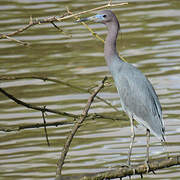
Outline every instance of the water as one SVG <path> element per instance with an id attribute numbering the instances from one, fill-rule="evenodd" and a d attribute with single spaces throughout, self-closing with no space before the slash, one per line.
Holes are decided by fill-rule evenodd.
<path id="1" fill-rule="evenodd" d="M 163 115 L 166 127 L 167 140 L 169 144 L 168 150 L 173 155 L 179 154 L 180 122 L 180 65 L 179 61 L 180 57 L 179 23 L 180 13 L 180 5 L 178 0 L 169 1 L 163 0 L 148 2 L 144 0 L 132 1 L 126 6 L 113 8 L 121 24 L 121 34 L 118 39 L 118 48 L 120 53 L 128 62 L 133 64 L 141 70 L 152 82 L 160 99 L 163 109 Z M 0 77 L 5 76 L 40 76 L 58 79 L 76 86 L 86 89 L 96 86 L 107 74 L 112 85 L 105 88 L 99 95 L 121 110 L 118 96 L 111 77 L 106 66 L 103 55 L 103 44 L 94 38 L 83 25 L 75 23 L 73 18 L 57 24 L 69 35 L 60 34 L 51 24 L 44 24 L 33 27 L 21 34 L 14 36 L 14 38 L 30 43 L 29 47 L 25 47 L 9 40 L 0 40 Z M 117 112 L 102 102 L 96 100 L 91 107 L 90 113 L 97 113 L 121 118 L 121 121 L 102 119 L 88 120 L 78 131 L 73 141 L 63 168 L 63 174 L 67 177 L 72 177 L 83 174 L 103 171 L 119 165 L 119 164 L 126 163 L 130 137 L 129 119 L 121 112 Z M 57 161 L 66 138 L 72 127 L 72 123 L 55 127 L 47 127 L 51 147 L 47 147 L 43 128 L 36 128 L 10 132 L 0 132 L 0 179 L 44 179 L 54 179 Z M 7 81 L 0 79 L 0 87 L 19 99 L 31 104 L 76 114 L 81 113 L 87 101 L 89 94 L 58 83 L 30 78 Z M 67 5 L 74 13 L 103 5 L 105 1 L 67 1 L 20 1 L 0 1 L 0 33 L 11 32 L 27 24 L 30 16 L 34 18 L 42 18 L 63 14 Z M 40 112 L 18 105 L 0 93 L 0 128 L 16 128 L 22 125 L 34 124 L 43 122 Z M 139 126 L 136 130 L 137 135 L 132 157 L 134 163 L 142 162 L 145 157 L 146 145 L 145 130 Z M 180 175 L 178 166 L 158 171 L 156 175 L 145 175 L 144 179 L 179 179 Z M 161 145 L 156 138 L 151 137 L 151 158 L 157 158 L 166 156 Z M 73 118 L 47 113 L 46 122 L 64 121 L 72 122 Z M 90 26 L 105 39 L 106 29 L 102 24 L 91 24 Z M 139 179 L 139 176 L 133 178 Z"/>

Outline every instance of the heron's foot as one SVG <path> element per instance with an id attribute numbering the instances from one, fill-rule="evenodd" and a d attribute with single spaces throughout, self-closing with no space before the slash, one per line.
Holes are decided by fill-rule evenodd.
<path id="1" fill-rule="evenodd" d="M 122 165 L 122 169 L 124 167 L 129 168 L 133 170 L 133 175 L 137 174 L 136 173 L 136 170 L 135 169 L 131 164 L 129 160 L 126 162 L 128 163 L 123 166 Z M 131 175 L 129 175 L 129 180 L 131 180 Z"/>
<path id="2" fill-rule="evenodd" d="M 132 171 L 136 170 L 133 168 L 135 167 L 128 164 L 120 164 L 120 167 L 123 168 L 130 168 L 134 170 Z M 134 174 L 135 174 L 135 173 L 134 172 Z"/>
<path id="3" fill-rule="evenodd" d="M 136 169 L 135 171 L 134 165 L 133 167 L 129 161 L 126 162 L 128 163 L 123 165 L 125 166 L 120 166 L 123 168 L 124 167 L 132 169 L 133 173 L 134 176 L 136 173 Z M 131 180 L 131 175 L 129 175 L 129 180 Z"/>
<path id="4" fill-rule="evenodd" d="M 149 160 L 145 160 L 145 166 L 147 170 L 146 172 L 149 173 L 150 171 Z"/>

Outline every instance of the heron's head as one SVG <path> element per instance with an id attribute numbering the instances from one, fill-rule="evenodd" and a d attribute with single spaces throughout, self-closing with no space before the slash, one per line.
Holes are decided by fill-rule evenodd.
<path id="1" fill-rule="evenodd" d="M 106 25 L 107 25 L 112 22 L 115 22 L 119 24 L 117 19 L 114 13 L 110 10 L 104 10 L 99 12 L 95 15 L 90 17 L 80 19 L 80 20 L 77 21 L 79 22 L 90 21 L 95 22 L 102 23 Z"/>

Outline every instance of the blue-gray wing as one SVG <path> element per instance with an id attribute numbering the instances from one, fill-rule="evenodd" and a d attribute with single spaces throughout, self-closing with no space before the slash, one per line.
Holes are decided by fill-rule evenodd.
<path id="1" fill-rule="evenodd" d="M 120 99 L 122 107 L 127 114 L 132 117 L 147 128 L 151 130 L 159 139 L 164 140 L 164 127 L 162 117 L 162 112 L 160 103 L 155 91 L 153 87 L 147 78 L 136 68 L 130 64 L 124 62 L 123 67 L 121 67 L 116 73 L 115 71 L 113 75 L 118 92 L 120 96 Z"/>

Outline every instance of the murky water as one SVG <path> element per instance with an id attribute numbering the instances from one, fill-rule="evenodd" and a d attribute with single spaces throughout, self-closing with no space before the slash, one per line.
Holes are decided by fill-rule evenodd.
<path id="1" fill-rule="evenodd" d="M 180 152 L 180 60 L 180 5 L 179 0 L 161 0 L 151 1 L 141 0 L 135 1 L 131 0 L 127 6 L 113 8 L 121 23 L 121 35 L 118 39 L 118 48 L 120 53 L 128 62 L 136 65 L 152 82 L 159 96 L 163 109 L 163 114 L 166 127 L 167 140 L 169 144 L 168 150 L 174 155 Z M 73 18 L 56 24 L 72 37 L 60 33 L 50 24 L 42 24 L 34 27 L 13 38 L 28 42 L 31 46 L 25 47 L 8 40 L 0 40 L 0 76 L 40 76 L 58 79 L 76 86 L 86 89 L 93 87 L 99 83 L 106 74 L 113 85 L 105 88 L 99 95 L 121 110 L 117 93 L 105 63 L 103 55 L 103 44 L 94 38 L 83 25 L 75 23 Z M 116 117 L 122 117 L 121 121 L 101 119 L 88 120 L 79 130 L 73 141 L 63 169 L 63 175 L 70 176 L 103 171 L 126 162 L 130 136 L 129 120 L 121 111 L 117 112 L 102 102 L 96 100 L 91 107 L 90 113 L 97 113 L 109 115 Z M 66 138 L 70 132 L 72 125 L 67 124 L 60 126 L 47 128 L 51 146 L 47 147 L 43 128 L 36 128 L 10 132 L 0 132 L 0 179 L 54 179 L 57 160 Z M 76 114 L 81 113 L 87 101 L 89 94 L 62 84 L 30 78 L 9 81 L 1 80 L 0 87 L 19 99 L 31 104 Z M 0 33 L 12 32 L 28 23 L 29 17 L 40 18 L 63 14 L 67 5 L 74 13 L 102 5 L 107 2 L 94 0 L 86 2 L 81 0 L 73 1 L 68 0 L 64 1 L 34 1 L 30 0 L 22 1 L 0 1 Z M 0 93 L 0 128 L 14 128 L 23 125 L 42 123 L 41 113 L 16 104 Z M 134 164 L 144 160 L 146 151 L 145 146 L 146 142 L 145 133 L 142 127 L 136 127 L 137 136 L 132 157 Z M 180 179 L 179 166 L 158 171 L 156 175 L 147 175 L 144 179 Z M 157 158 L 166 156 L 157 138 L 151 137 L 151 158 Z M 73 118 L 47 113 L 46 122 L 65 121 L 70 122 Z M 90 24 L 93 29 L 105 39 L 106 29 L 102 24 Z M 133 179 L 139 179 L 138 175 Z"/>

